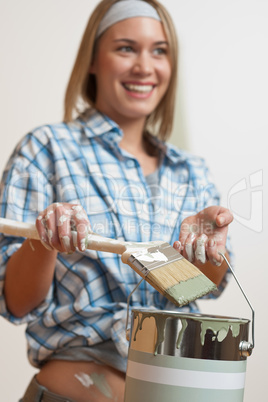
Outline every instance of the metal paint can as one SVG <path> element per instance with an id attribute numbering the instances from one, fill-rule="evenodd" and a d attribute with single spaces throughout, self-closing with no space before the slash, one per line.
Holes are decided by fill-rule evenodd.
<path id="1" fill-rule="evenodd" d="M 197 314 L 188 314 L 170 311 L 133 309 L 132 314 L 128 362 L 126 379 L 125 402 L 226 402 L 243 402 L 247 357 L 251 354 L 243 345 L 248 345 L 249 320 L 237 318 Z"/>

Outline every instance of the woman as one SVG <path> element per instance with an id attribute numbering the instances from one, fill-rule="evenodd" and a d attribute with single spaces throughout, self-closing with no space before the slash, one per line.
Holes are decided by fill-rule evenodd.
<path id="1" fill-rule="evenodd" d="M 172 244 L 187 258 L 202 269 L 222 290 L 226 281 L 226 266 L 222 264 L 218 251 L 225 251 L 228 225 L 232 220 L 231 212 L 219 206 L 219 196 L 209 176 L 203 160 L 178 150 L 165 142 L 172 128 L 177 70 L 177 43 L 172 21 L 163 6 L 154 0 L 102 0 L 94 11 L 85 31 L 66 93 L 64 123 L 39 127 L 27 135 L 16 148 L 4 173 L 1 188 L 1 215 L 12 219 L 36 222 L 41 241 L 32 241 L 6 236 L 1 236 L 1 260 L 0 283 L 4 283 L 0 295 L 0 313 L 14 323 L 28 322 L 27 335 L 30 363 L 41 369 L 29 386 L 22 401 L 123 401 L 127 348 L 124 331 L 126 316 L 127 298 L 140 278 L 115 255 L 86 250 L 85 237 L 90 229 L 104 236 L 132 241 L 164 240 Z M 146 283 L 142 284 L 132 296 L 131 305 L 136 307 L 175 308 L 168 301 Z M 184 307 L 184 311 L 196 311 L 196 304 Z M 78 233 L 75 240 L 71 233 L 74 229 Z"/>

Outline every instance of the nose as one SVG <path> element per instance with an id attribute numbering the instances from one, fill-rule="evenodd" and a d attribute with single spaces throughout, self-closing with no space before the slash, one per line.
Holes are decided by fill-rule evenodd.
<path id="1" fill-rule="evenodd" d="M 149 54 L 146 52 L 140 52 L 135 59 L 132 70 L 134 74 L 140 75 L 143 76 L 147 76 L 151 74 L 153 70 L 153 61 Z"/>

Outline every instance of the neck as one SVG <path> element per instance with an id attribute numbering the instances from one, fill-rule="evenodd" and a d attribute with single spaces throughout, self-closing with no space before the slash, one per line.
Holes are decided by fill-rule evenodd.
<path id="1" fill-rule="evenodd" d="M 135 128 L 127 130 L 121 127 L 123 131 L 123 137 L 120 143 L 120 147 L 125 150 L 128 151 L 134 155 L 138 155 L 136 154 L 144 151 L 144 146 L 143 133 L 139 131 L 135 130 Z"/>
<path id="2" fill-rule="evenodd" d="M 121 123 L 121 127 L 123 131 L 123 138 L 120 143 L 120 147 L 128 152 L 134 156 L 139 162 L 145 175 L 151 174 L 157 169 L 159 161 L 159 153 L 156 149 L 152 148 L 152 144 L 145 139 L 144 132 L 144 122 L 141 124 L 136 123 L 131 125 L 129 123 L 125 125 Z"/>
<path id="3" fill-rule="evenodd" d="M 122 120 L 118 123 L 123 132 L 123 138 L 120 143 L 120 147 L 128 151 L 132 150 L 131 151 L 132 154 L 135 154 L 137 152 L 141 152 L 144 148 L 144 138 L 143 140 L 144 132 L 145 118 L 139 119 L 135 119 L 127 118 Z"/>

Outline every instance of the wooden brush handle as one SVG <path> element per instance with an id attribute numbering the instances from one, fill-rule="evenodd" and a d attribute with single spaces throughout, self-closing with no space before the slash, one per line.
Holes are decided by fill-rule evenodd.
<path id="1" fill-rule="evenodd" d="M 35 224 L 31 223 L 23 222 L 19 222 L 12 220 L 4 218 L 0 218 L 0 233 L 3 233 L 9 235 L 28 238 L 38 240 L 40 240 Z M 114 254 L 120 254 L 120 255 L 126 251 L 127 247 L 127 243 L 125 242 L 103 237 L 96 234 L 93 232 L 87 235 L 87 248 L 93 250 L 116 253 Z M 137 243 L 137 248 L 141 248 L 141 243 Z M 76 234 L 74 231 L 73 233 L 74 237 Z"/>
<path id="2" fill-rule="evenodd" d="M 34 224 L 25 222 L 19 222 L 12 220 L 4 218 L 0 218 L 0 233 L 4 233 L 4 234 L 16 236 L 20 237 L 24 237 L 32 239 L 40 240 L 39 237 L 37 230 Z"/>

